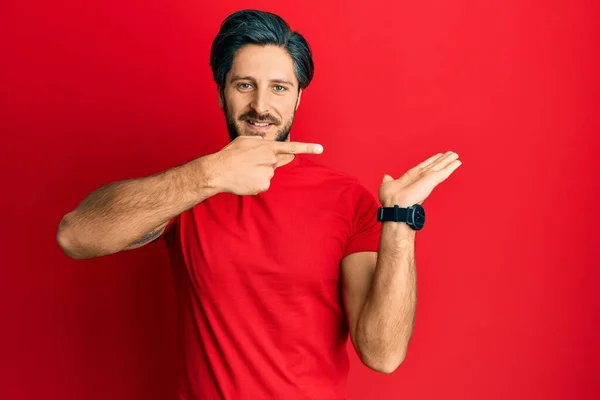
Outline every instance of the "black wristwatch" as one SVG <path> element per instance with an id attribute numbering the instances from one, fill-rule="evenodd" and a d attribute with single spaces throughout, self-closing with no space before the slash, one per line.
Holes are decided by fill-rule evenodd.
<path id="1" fill-rule="evenodd" d="M 393 207 L 380 207 L 378 210 L 377 221 L 382 222 L 392 221 L 393 222 L 405 222 L 414 230 L 420 230 L 424 227 L 425 221 L 425 212 L 423 207 L 420 204 L 416 204 L 407 208 L 402 208 L 397 205 Z"/>

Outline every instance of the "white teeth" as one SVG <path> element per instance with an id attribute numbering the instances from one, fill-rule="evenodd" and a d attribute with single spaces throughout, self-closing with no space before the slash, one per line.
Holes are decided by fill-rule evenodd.
<path id="1" fill-rule="evenodd" d="M 262 123 L 251 121 L 249 121 L 249 123 L 254 125 L 263 127 L 266 126 L 271 125 L 268 123 Z"/>

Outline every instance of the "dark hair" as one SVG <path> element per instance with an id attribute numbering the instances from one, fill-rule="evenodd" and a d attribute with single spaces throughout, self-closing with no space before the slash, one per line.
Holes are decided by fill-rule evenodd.
<path id="1" fill-rule="evenodd" d="M 223 89 L 225 82 L 225 77 L 231 68 L 235 53 L 246 44 L 269 45 L 276 45 L 286 50 L 293 60 L 300 89 L 305 89 L 310 83 L 313 77 L 314 69 L 311 50 L 308 43 L 302 35 L 291 30 L 288 24 L 280 17 L 272 13 L 258 10 L 242 10 L 229 15 L 223 22 L 219 31 L 212 44 L 210 58 L 214 81 Z"/>

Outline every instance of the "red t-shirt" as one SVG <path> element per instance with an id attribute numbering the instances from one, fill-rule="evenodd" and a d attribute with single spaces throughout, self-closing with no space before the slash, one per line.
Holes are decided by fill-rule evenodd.
<path id="1" fill-rule="evenodd" d="M 354 178 L 297 155 L 293 161 L 277 169 L 268 191 L 255 196 L 215 195 L 172 220 L 164 234 L 172 265 L 176 291 L 179 347 L 178 400 L 216 399 L 252 400 L 267 399 L 288 400 L 303 399 L 345 400 L 349 365 L 346 349 L 349 331 L 343 309 L 340 285 L 340 261 L 353 252 L 378 251 L 380 226 L 376 219 L 377 200 Z"/>

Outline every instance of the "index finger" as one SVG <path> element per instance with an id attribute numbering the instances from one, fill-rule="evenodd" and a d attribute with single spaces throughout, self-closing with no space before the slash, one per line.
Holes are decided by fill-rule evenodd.
<path id="1" fill-rule="evenodd" d="M 273 148 L 276 154 L 321 154 L 323 151 L 323 146 L 319 144 L 312 143 L 294 142 L 273 142 Z"/>

